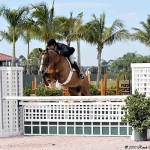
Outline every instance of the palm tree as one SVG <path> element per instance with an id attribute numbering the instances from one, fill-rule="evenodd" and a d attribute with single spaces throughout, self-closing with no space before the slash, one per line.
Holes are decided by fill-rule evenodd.
<path id="1" fill-rule="evenodd" d="M 75 39 L 77 42 L 77 62 L 79 66 L 81 66 L 81 62 L 80 49 L 80 30 L 82 27 L 83 20 L 82 22 L 83 11 L 82 13 L 78 14 L 78 16 L 76 18 L 76 22 L 74 27 L 73 32 L 74 33 L 70 34 L 70 38 Z"/>
<path id="2" fill-rule="evenodd" d="M 56 18 L 57 22 L 57 24 L 60 24 L 58 32 L 60 33 L 61 37 L 61 39 L 65 39 L 67 43 L 68 46 L 70 46 L 72 40 L 73 41 L 72 37 L 69 35 L 73 34 L 76 21 L 77 21 L 76 18 L 73 17 L 73 12 L 70 12 L 70 17 L 68 18 L 64 16 L 61 16 Z"/>
<path id="3" fill-rule="evenodd" d="M 132 34 L 132 38 L 133 40 L 137 40 L 149 47 L 150 47 L 150 16 L 149 14 L 146 22 L 143 22 L 143 21 L 139 23 L 142 25 L 143 29 L 144 30 L 136 28 L 131 28 L 136 32 Z"/>
<path id="4" fill-rule="evenodd" d="M 23 31 L 20 36 L 21 36 L 21 37 L 25 43 L 26 45 L 27 43 L 27 74 L 30 74 L 29 63 L 29 58 L 30 60 L 29 56 L 30 50 L 30 45 L 31 39 L 33 39 L 35 35 L 35 30 L 36 28 L 32 19 L 30 18 L 31 19 L 28 18 L 22 25 L 21 30 Z"/>
<path id="5" fill-rule="evenodd" d="M 26 7 L 24 7 L 16 9 L 11 10 L 10 8 L 5 8 L 7 7 L 3 6 L 1 7 L 0 8 L 0 15 L 2 15 L 6 20 L 12 29 L 13 39 L 13 48 L 12 61 L 12 65 L 14 66 L 16 61 L 15 58 L 15 46 L 16 38 L 15 40 L 16 34 L 17 27 L 18 29 L 21 25 L 27 14 L 29 9 Z"/>
<path id="6" fill-rule="evenodd" d="M 8 32 L 6 31 L 1 31 L 1 33 L 0 33 L 3 38 L 10 43 L 14 42 L 13 41 L 13 29 L 10 27 L 8 27 Z M 17 41 L 20 35 L 20 34 L 17 30 L 16 32 L 15 39 L 15 43 Z"/>
<path id="7" fill-rule="evenodd" d="M 97 18 L 94 13 L 93 16 L 93 20 L 85 24 L 84 28 L 82 30 L 82 39 L 92 44 L 97 45 L 98 57 L 98 68 L 97 81 L 97 85 L 99 85 L 100 76 L 101 72 L 101 57 L 102 51 L 104 47 L 104 45 L 110 45 L 117 41 L 120 41 L 124 39 L 129 39 L 130 36 L 129 35 L 128 31 L 124 29 L 124 25 L 120 20 L 116 19 L 112 24 L 110 27 L 106 27 L 105 22 L 105 14 L 104 12 L 101 16 L 100 14 L 100 18 Z"/>
<path id="8" fill-rule="evenodd" d="M 70 17 L 68 18 L 63 16 L 59 17 L 56 18 L 59 23 L 57 24 L 60 24 L 60 28 L 59 32 L 61 36 L 62 34 L 62 39 L 65 39 L 67 43 L 68 46 L 70 46 L 71 42 L 76 40 L 77 42 L 77 56 L 78 54 L 77 58 L 78 56 L 77 62 L 78 60 L 78 64 L 80 67 L 80 38 L 78 32 L 80 28 L 82 25 L 82 17 L 83 13 L 80 13 L 77 17 L 73 17 L 73 13 L 71 11 L 70 13 Z"/>
<path id="9" fill-rule="evenodd" d="M 47 40 L 50 38 L 57 38 L 58 36 L 58 34 L 56 34 L 57 28 L 58 26 L 54 23 L 56 23 L 54 16 L 54 0 L 52 6 L 51 10 L 45 3 L 42 3 L 38 5 L 32 5 L 33 9 L 33 10 L 32 14 L 31 14 L 35 22 L 37 34 L 36 37 L 37 39 L 45 42 L 45 48 L 46 46 Z"/>
<path id="10" fill-rule="evenodd" d="M 26 31 L 24 31 L 21 35 L 21 37 L 23 40 L 27 45 L 27 74 L 30 74 L 29 67 L 29 59 L 30 47 L 31 37 L 30 32 Z"/>
<path id="11" fill-rule="evenodd" d="M 12 43 L 13 41 L 13 31 L 12 27 L 8 27 L 8 32 L 6 31 L 1 31 L 1 33 L 0 33 L 4 40 L 5 39 L 7 42 Z M 15 44 L 18 39 L 20 35 L 20 32 L 16 30 L 15 33 L 16 33 L 15 36 L 14 40 L 15 39 L 14 43 L 15 41 Z"/>

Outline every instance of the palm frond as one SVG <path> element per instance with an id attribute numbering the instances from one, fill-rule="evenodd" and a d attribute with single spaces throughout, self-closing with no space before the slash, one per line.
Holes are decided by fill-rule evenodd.
<path id="1" fill-rule="evenodd" d="M 11 28 L 10 26 L 8 31 L 1 31 L 1 35 L 7 42 L 12 43 L 13 41 L 13 31 L 12 26 Z M 20 35 L 20 32 L 16 31 L 15 38 L 15 43 L 17 41 Z"/>
<path id="2" fill-rule="evenodd" d="M 146 21 L 147 22 L 143 22 L 143 21 L 139 23 L 141 24 L 143 29 L 133 28 L 131 28 L 135 31 L 132 35 L 132 40 L 137 40 L 142 43 L 143 43 L 147 46 L 150 47 L 150 17 L 149 15 Z"/>
<path id="3" fill-rule="evenodd" d="M 127 40 L 130 38 L 130 35 L 127 30 L 123 29 L 122 29 L 118 31 L 109 36 L 107 36 L 109 37 L 105 39 L 105 43 L 108 45 L 112 45 L 110 44 L 114 43 L 118 41 Z"/>

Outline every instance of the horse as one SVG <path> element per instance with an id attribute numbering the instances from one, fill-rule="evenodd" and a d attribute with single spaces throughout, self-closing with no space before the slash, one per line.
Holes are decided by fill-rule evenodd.
<path id="1" fill-rule="evenodd" d="M 40 68 L 40 72 L 42 72 L 42 76 L 44 81 L 47 86 L 48 84 L 46 79 L 47 77 L 49 81 L 58 81 L 59 85 L 60 85 L 64 88 L 68 88 L 69 94 L 72 96 L 77 96 L 81 95 L 82 96 L 86 96 L 90 95 L 90 87 L 88 79 L 87 75 L 86 77 L 85 75 L 84 79 L 81 79 L 78 74 L 71 66 L 71 64 L 67 58 L 59 54 L 59 52 L 52 50 L 44 50 L 39 49 L 41 54 L 41 61 Z"/>

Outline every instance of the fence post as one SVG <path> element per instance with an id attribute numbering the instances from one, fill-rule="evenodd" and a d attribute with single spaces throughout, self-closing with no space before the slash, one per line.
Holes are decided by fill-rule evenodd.
<path id="1" fill-rule="evenodd" d="M 103 83 L 104 87 L 104 95 L 108 94 L 107 93 L 107 73 L 105 73 L 104 76 L 104 85 Z"/>
<path id="2" fill-rule="evenodd" d="M 116 79 L 116 95 L 119 95 L 119 79 Z"/>
<path id="3" fill-rule="evenodd" d="M 41 86 L 44 87 L 45 87 L 45 84 L 43 79 L 42 77 L 42 82 Z"/>
<path id="4" fill-rule="evenodd" d="M 91 83 L 91 74 L 88 74 L 88 81 L 90 85 Z"/>
<path id="5" fill-rule="evenodd" d="M 101 79 L 101 95 L 104 95 L 104 81 L 105 80 Z"/>
<path id="6" fill-rule="evenodd" d="M 37 87 L 37 76 L 34 76 L 34 89 L 38 88 Z"/>

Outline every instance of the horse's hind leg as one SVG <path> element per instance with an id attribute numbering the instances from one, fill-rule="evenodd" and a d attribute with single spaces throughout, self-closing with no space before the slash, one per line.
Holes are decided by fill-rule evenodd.
<path id="1" fill-rule="evenodd" d="M 82 90 L 81 87 L 82 86 L 77 86 L 79 87 L 69 87 L 68 89 L 71 96 L 83 96 L 82 92 L 80 91 Z"/>
<path id="2" fill-rule="evenodd" d="M 71 87 L 69 87 L 68 90 L 70 94 L 70 96 L 78 96 L 78 93 L 75 88 Z"/>

